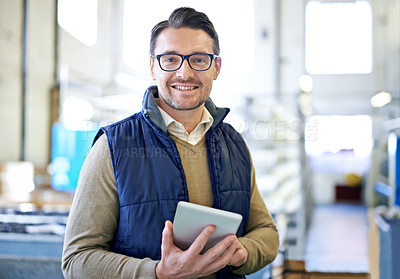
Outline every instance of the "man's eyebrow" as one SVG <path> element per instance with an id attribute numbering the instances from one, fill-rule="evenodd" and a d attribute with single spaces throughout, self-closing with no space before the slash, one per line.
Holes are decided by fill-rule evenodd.
<path id="1" fill-rule="evenodd" d="M 178 54 L 178 52 L 174 51 L 167 51 L 165 52 L 161 53 L 163 54 Z"/>
<path id="2" fill-rule="evenodd" d="M 183 55 L 176 51 L 166 51 L 162 53 L 159 54 L 176 54 Z M 195 51 L 187 55 L 197 54 L 204 53 L 208 53 L 204 51 Z"/>

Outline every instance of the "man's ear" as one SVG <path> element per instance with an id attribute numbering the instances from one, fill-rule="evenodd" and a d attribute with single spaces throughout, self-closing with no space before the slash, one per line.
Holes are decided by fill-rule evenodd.
<path id="1" fill-rule="evenodd" d="M 214 74 L 214 78 L 212 79 L 216 80 L 219 74 L 221 69 L 221 65 L 222 61 L 220 57 L 219 57 L 215 59 L 215 66 L 216 70 Z"/>
<path id="2" fill-rule="evenodd" d="M 154 73 L 154 67 L 155 61 L 154 63 L 154 58 L 150 57 L 150 65 L 149 63 L 150 67 L 150 72 L 153 80 L 156 80 L 156 77 Z"/>

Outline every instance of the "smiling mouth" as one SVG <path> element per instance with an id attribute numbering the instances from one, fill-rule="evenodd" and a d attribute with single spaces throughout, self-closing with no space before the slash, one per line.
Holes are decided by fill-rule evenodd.
<path id="1" fill-rule="evenodd" d="M 193 90 L 199 88 L 198 86 L 173 86 L 171 87 L 178 90 L 187 91 Z"/>

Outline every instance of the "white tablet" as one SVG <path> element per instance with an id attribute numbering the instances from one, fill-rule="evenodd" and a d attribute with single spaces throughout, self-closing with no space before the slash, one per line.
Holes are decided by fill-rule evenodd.
<path id="1" fill-rule="evenodd" d="M 242 216 L 239 214 L 187 202 L 180 201 L 178 204 L 173 223 L 173 237 L 175 245 L 184 250 L 188 249 L 197 237 L 206 226 L 211 225 L 216 226 L 216 230 L 210 238 L 202 252 L 204 252 L 212 247 L 229 234 L 235 234 L 242 220 Z"/>

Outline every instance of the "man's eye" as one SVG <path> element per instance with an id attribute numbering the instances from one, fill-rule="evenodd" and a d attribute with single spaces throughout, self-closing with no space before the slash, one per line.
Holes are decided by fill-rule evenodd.
<path id="1" fill-rule="evenodd" d="M 177 60 L 174 58 L 168 58 L 164 59 L 164 62 L 171 63 L 171 62 L 175 62 Z"/>
<path id="2" fill-rule="evenodd" d="M 194 57 L 191 59 L 191 63 L 196 64 L 205 64 L 206 62 L 206 60 L 204 58 L 200 57 Z"/>

